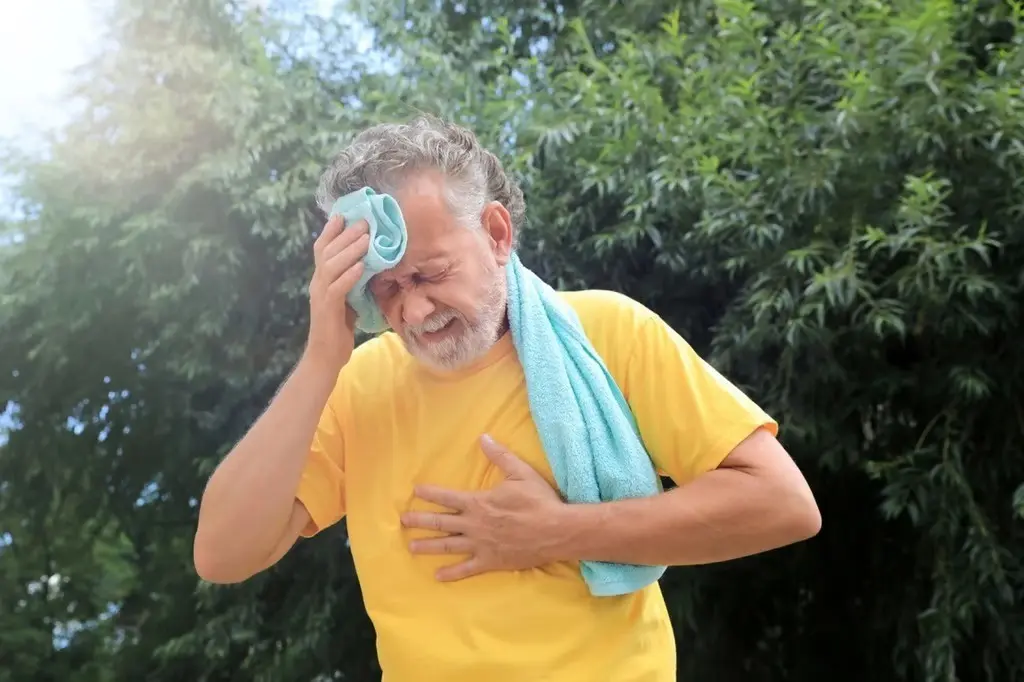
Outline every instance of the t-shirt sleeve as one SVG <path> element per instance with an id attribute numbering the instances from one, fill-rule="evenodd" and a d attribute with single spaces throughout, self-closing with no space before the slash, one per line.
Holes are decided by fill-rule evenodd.
<path id="1" fill-rule="evenodd" d="M 671 478 L 676 485 L 682 485 L 717 467 L 734 448 L 759 428 L 765 428 L 776 436 L 779 424 L 752 400 L 695 352 L 685 340 L 657 315 L 650 313 L 639 322 L 627 368 L 624 392 L 633 411 L 643 440 L 659 472 Z"/>
<path id="2" fill-rule="evenodd" d="M 307 456 L 306 463 L 299 484 L 296 496 L 310 514 L 311 521 L 301 533 L 305 537 L 310 537 L 339 521 L 345 514 L 344 438 L 342 425 L 334 406 L 332 397 L 322 414 Z"/>

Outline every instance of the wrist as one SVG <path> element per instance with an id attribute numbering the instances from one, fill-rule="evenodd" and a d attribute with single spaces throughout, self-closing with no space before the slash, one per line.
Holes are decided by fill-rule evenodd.
<path id="1" fill-rule="evenodd" d="M 314 393 L 323 395 L 324 399 L 333 391 L 344 363 L 325 356 L 307 351 L 303 353 L 295 367 L 292 377 Z"/>
<path id="2" fill-rule="evenodd" d="M 312 345 L 307 345 L 303 350 L 297 365 L 297 370 L 313 375 L 330 377 L 333 383 L 342 368 L 346 363 L 347 358 L 343 358 L 338 352 L 328 352 Z"/>
<path id="3" fill-rule="evenodd" d="M 551 519 L 553 527 L 551 549 L 552 561 L 584 561 L 590 559 L 595 552 L 595 544 L 600 540 L 603 522 L 609 508 L 605 504 L 563 503 Z"/>

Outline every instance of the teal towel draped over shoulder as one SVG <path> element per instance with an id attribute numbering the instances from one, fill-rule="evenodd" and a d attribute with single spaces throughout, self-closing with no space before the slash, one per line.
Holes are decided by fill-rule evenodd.
<path id="1" fill-rule="evenodd" d="M 662 490 L 656 470 L 645 449 L 628 403 L 587 337 L 574 310 L 555 291 L 521 263 L 514 253 L 506 267 L 510 332 L 525 375 L 530 411 L 560 492 L 568 503 L 595 503 L 655 495 Z M 359 328 L 372 333 L 387 327 L 366 286 L 371 276 L 395 266 L 404 254 L 407 232 L 398 204 L 390 197 L 365 188 L 339 199 L 331 211 L 345 216 L 347 226 L 363 217 L 370 223 L 371 249 L 365 260 L 366 272 L 348 298 Z M 594 596 L 615 596 L 635 592 L 659 580 L 667 567 L 586 561 L 580 563 L 581 574 Z"/>

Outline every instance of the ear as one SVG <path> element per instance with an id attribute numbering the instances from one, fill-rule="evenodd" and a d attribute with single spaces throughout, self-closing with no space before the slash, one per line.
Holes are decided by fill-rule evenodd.
<path id="1" fill-rule="evenodd" d="M 511 256 L 514 233 L 510 215 L 507 209 L 499 201 L 491 201 L 485 206 L 481 216 L 481 221 L 484 232 L 487 236 L 496 259 L 500 266 L 504 266 Z"/>

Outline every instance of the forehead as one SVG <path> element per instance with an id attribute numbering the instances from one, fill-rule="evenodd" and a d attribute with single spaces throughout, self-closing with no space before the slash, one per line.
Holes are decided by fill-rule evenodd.
<path id="1" fill-rule="evenodd" d="M 394 196 L 400 207 L 407 229 L 407 243 L 405 255 L 400 263 L 392 272 L 400 272 L 407 269 L 420 267 L 433 261 L 450 259 L 466 248 L 470 231 L 459 226 L 447 204 L 442 177 L 432 174 L 416 174 L 406 180 Z"/>

